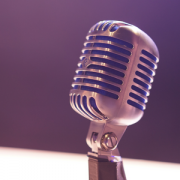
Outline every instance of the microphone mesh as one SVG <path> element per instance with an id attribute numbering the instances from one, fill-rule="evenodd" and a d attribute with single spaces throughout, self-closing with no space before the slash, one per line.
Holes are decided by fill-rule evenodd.
<path id="1" fill-rule="evenodd" d="M 153 55 L 152 53 L 156 54 L 153 48 L 149 48 L 149 44 L 144 41 L 139 41 L 140 34 L 136 32 L 142 32 L 141 30 L 133 29 L 135 27 L 121 21 L 101 21 L 94 25 L 90 30 L 86 38 L 87 40 L 84 45 L 74 80 L 72 85 L 73 89 L 70 94 L 70 102 L 73 109 L 80 114 L 89 119 L 94 120 L 100 120 L 114 117 L 110 111 L 113 111 L 109 104 L 115 104 L 120 107 L 123 111 L 118 113 L 122 115 L 127 110 L 142 116 L 147 100 L 147 96 L 149 96 L 149 90 L 153 81 L 153 77 L 155 74 L 155 70 L 157 67 L 158 58 Z"/>
<path id="2" fill-rule="evenodd" d="M 155 74 L 155 70 L 157 67 L 157 61 L 158 59 L 153 55 L 147 51 L 146 50 L 142 50 L 141 53 L 141 55 L 139 59 L 140 60 L 138 66 L 139 71 L 137 71 L 135 72 L 136 76 L 137 77 L 133 79 L 134 82 L 142 87 L 143 88 L 140 88 L 136 86 L 133 85 L 131 88 L 131 89 L 144 96 L 145 96 L 149 95 L 147 90 L 151 89 L 150 88 L 149 83 L 152 83 L 152 76 L 156 75 Z M 145 104 L 146 102 L 145 98 L 140 97 L 139 95 L 132 92 L 131 93 L 130 91 L 129 96 Z M 141 105 L 133 101 L 128 99 L 127 102 L 128 104 L 137 108 L 141 110 L 143 110 L 146 108 Z M 148 83 L 144 83 L 140 78 L 142 78 L 146 82 Z"/>

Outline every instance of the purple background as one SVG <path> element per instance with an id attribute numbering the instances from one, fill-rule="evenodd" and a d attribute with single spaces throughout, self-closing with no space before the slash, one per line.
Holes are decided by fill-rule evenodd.
<path id="1" fill-rule="evenodd" d="M 145 114 L 141 121 L 134 125 L 129 126 L 119 145 L 120 152 L 123 157 L 175 162 L 180 162 L 180 120 L 179 116 L 180 68 L 179 52 L 180 36 L 180 25 L 179 21 L 180 13 L 179 9 L 180 3 L 176 0 L 169 0 L 159 1 L 155 0 L 147 1 L 141 0 L 101 1 L 93 0 L 89 1 L 79 0 L 73 1 L 63 0 L 59 1 L 55 0 L 5 0 L 0 2 L 0 110 L 0 146 L 16 147 L 47 150 L 86 153 L 89 149 L 85 141 L 90 121 L 82 117 L 73 111 L 69 104 L 69 93 L 85 37 L 90 27 L 98 21 L 107 19 L 120 20 L 136 25 L 152 37 L 158 46 L 160 54 L 160 61 L 159 65 Z"/>

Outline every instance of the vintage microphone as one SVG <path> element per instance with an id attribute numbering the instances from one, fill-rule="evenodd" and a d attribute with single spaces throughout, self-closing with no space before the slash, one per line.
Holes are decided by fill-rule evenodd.
<path id="1" fill-rule="evenodd" d="M 94 180 L 124 180 L 126 179 L 123 168 L 122 161 L 117 148 L 116 148 L 120 140 L 128 125 L 134 124 L 140 120 L 143 115 L 148 99 L 149 93 L 159 58 L 158 50 L 152 39 L 144 32 L 135 26 L 121 21 L 100 21 L 91 28 L 86 38 L 87 40 L 84 45 L 74 80 L 70 94 L 70 104 L 75 111 L 86 118 L 91 120 L 90 126 L 86 140 L 92 151 L 88 153 L 89 159 L 89 179 Z"/>

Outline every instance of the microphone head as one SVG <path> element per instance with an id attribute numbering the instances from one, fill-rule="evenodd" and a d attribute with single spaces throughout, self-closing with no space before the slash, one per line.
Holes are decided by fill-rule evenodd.
<path id="1" fill-rule="evenodd" d="M 140 120 L 143 115 L 146 105 L 153 80 L 157 66 L 157 62 L 159 61 L 159 52 L 153 40 L 144 32 L 135 26 L 121 21 L 100 21 L 92 27 L 86 37 L 87 41 L 85 41 L 80 58 L 74 79 L 75 80 L 72 84 L 73 89 L 70 90 L 70 104 L 75 111 L 85 117 L 93 121 L 100 122 L 106 121 L 109 123 L 116 125 L 121 125 L 126 126 L 135 123 Z"/>

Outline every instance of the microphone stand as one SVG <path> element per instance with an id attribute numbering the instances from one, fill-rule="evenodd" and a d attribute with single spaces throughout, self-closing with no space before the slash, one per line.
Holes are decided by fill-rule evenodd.
<path id="1" fill-rule="evenodd" d="M 89 180 L 126 180 L 125 174 L 123 166 L 122 160 L 118 162 L 113 162 L 100 158 L 96 158 L 88 154 L 89 158 Z"/>
<path id="2" fill-rule="evenodd" d="M 88 145 L 92 148 L 92 152 L 88 152 L 89 162 L 89 180 L 126 180 L 125 172 L 124 171 L 122 159 L 117 148 L 118 142 L 119 142 L 127 127 L 128 126 L 118 126 L 106 123 L 107 122 L 101 123 L 97 123 L 92 121 L 90 125 L 90 126 L 86 140 Z"/>

